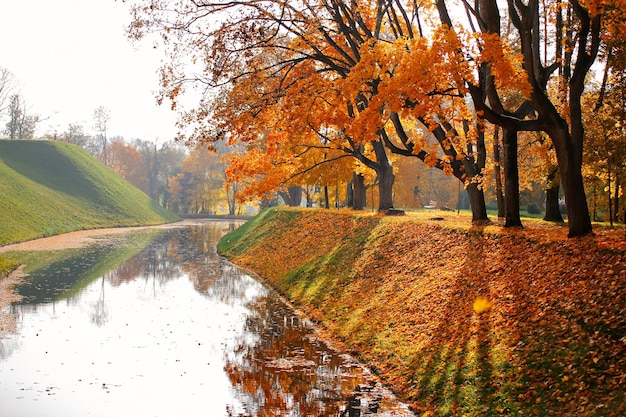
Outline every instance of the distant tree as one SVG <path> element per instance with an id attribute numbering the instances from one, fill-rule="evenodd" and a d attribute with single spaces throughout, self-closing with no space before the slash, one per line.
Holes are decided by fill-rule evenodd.
<path id="1" fill-rule="evenodd" d="M 4 113 L 8 106 L 10 101 L 9 99 L 15 87 L 15 78 L 11 72 L 4 68 L 0 68 L 0 117 Z"/>
<path id="2" fill-rule="evenodd" d="M 179 212 L 199 214 L 217 212 L 221 206 L 227 206 L 227 197 L 224 185 L 226 179 L 224 171 L 224 163 L 217 153 L 208 150 L 203 146 L 196 146 L 182 163 L 180 173 L 169 179 L 172 189 L 172 197 L 178 204 Z"/>
<path id="3" fill-rule="evenodd" d="M 626 95 L 621 84 L 615 85 L 605 91 L 601 102 L 596 106 L 598 111 L 588 114 L 585 121 L 587 136 L 585 144 L 584 161 L 588 178 L 594 191 L 593 200 L 593 214 L 596 215 L 598 205 L 608 213 L 608 219 L 611 224 L 618 219 L 620 205 L 619 203 L 620 197 L 623 193 L 626 174 Z M 594 107 L 594 102 L 598 102 L 598 91 L 587 93 L 584 101 L 587 106 Z M 597 201 L 600 193 L 604 201 Z"/>
<path id="4" fill-rule="evenodd" d="M 169 209 L 170 192 L 168 182 L 168 178 L 177 174 L 180 170 L 180 166 L 186 155 L 185 148 L 174 143 L 169 142 L 165 143 L 159 148 L 157 142 L 137 139 L 133 142 L 133 146 L 138 150 L 143 159 L 148 181 L 148 188 L 146 192 L 149 196 L 163 206 Z"/>
<path id="5" fill-rule="evenodd" d="M 110 119 L 110 110 L 103 106 L 100 106 L 94 110 L 93 115 L 94 129 L 96 130 L 98 138 L 100 139 L 102 151 L 101 156 L 103 163 L 108 166 L 107 155 L 107 130 L 109 125 Z"/>
<path id="6" fill-rule="evenodd" d="M 134 146 L 125 144 L 123 141 L 112 141 L 109 147 L 109 167 L 115 172 L 141 190 L 148 194 L 149 190 L 148 182 L 148 174 L 143 156 Z"/>
<path id="7" fill-rule="evenodd" d="M 89 143 L 91 139 L 91 136 L 84 133 L 83 126 L 79 123 L 70 123 L 66 131 L 59 133 L 55 131 L 52 133 L 47 133 L 43 136 L 49 140 L 55 140 L 72 144 L 79 146 L 88 151 Z"/>
<path id="8" fill-rule="evenodd" d="M 8 112 L 9 121 L 7 122 L 5 132 L 10 139 L 32 139 L 34 136 L 36 127 L 40 120 L 40 115 L 32 115 L 28 113 L 26 104 L 20 93 L 11 95 L 9 99 Z"/>
<path id="9" fill-rule="evenodd" d="M 80 123 L 70 123 L 66 131 L 63 135 L 62 138 L 63 141 L 83 147 L 85 147 L 90 140 L 90 136 L 84 132 L 83 127 Z"/>
<path id="10" fill-rule="evenodd" d="M 20 122 L 22 118 L 22 108 L 20 96 L 17 94 L 15 94 L 10 97 L 9 101 L 8 110 L 7 108 L 9 120 L 6 125 L 6 133 L 9 139 L 16 139 L 20 138 L 19 129 L 20 131 Z"/>

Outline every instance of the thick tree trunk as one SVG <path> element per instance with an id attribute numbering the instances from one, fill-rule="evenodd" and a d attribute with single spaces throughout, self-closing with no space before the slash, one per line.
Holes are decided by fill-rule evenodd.
<path id="1" fill-rule="evenodd" d="M 288 193 L 290 197 L 290 206 L 300 206 L 302 201 L 302 187 L 298 185 L 294 186 L 290 186 L 288 189 Z"/>
<path id="2" fill-rule="evenodd" d="M 471 182 L 467 187 L 472 215 L 472 222 L 475 223 L 485 222 L 489 221 L 486 209 L 484 194 L 482 187 L 479 187 L 477 183 Z"/>
<path id="3" fill-rule="evenodd" d="M 366 202 L 366 194 L 365 179 L 363 175 L 354 173 L 352 183 L 352 191 L 353 195 L 352 208 L 355 210 L 363 210 L 365 206 Z"/>
<path id="4" fill-rule="evenodd" d="M 564 221 L 560 212 L 559 201 L 560 182 L 558 176 L 558 167 L 552 167 L 547 179 L 546 196 L 546 208 L 543 220 L 546 221 L 562 223 Z"/>
<path id="5" fill-rule="evenodd" d="M 384 211 L 393 209 L 393 186 L 395 178 L 393 172 L 393 168 L 388 158 L 385 147 L 381 140 L 372 142 L 372 144 L 376 155 L 377 165 L 376 170 L 379 189 L 379 202 L 378 211 Z"/>
<path id="6" fill-rule="evenodd" d="M 578 170 L 574 169 L 570 169 L 563 178 L 563 184 L 566 202 L 569 230 L 568 237 L 583 236 L 592 233 L 592 227 L 587 205 L 582 174 L 579 166 Z"/>
<path id="7" fill-rule="evenodd" d="M 545 221 L 555 222 L 560 223 L 564 222 L 563 218 L 560 212 L 559 201 L 558 203 L 560 187 L 559 184 L 556 184 L 546 189 L 546 208 L 545 215 L 543 219 Z"/>
<path id="8" fill-rule="evenodd" d="M 592 227 L 584 187 L 582 172 L 582 140 L 579 141 L 580 145 L 576 146 L 566 126 L 556 126 L 556 128 L 550 130 L 549 135 L 555 147 L 558 162 L 561 181 L 564 191 L 569 230 L 568 237 L 574 237 L 583 236 L 592 233 Z"/>
<path id="9" fill-rule="evenodd" d="M 379 190 L 379 202 L 378 211 L 384 211 L 393 209 L 393 186 L 395 179 L 391 165 L 387 164 L 378 171 L 377 174 Z"/>
<path id="10" fill-rule="evenodd" d="M 285 203 L 286 204 L 291 207 L 295 207 L 300 206 L 302 199 L 302 186 L 291 186 L 287 188 L 287 192 L 280 190 L 278 193 Z"/>
<path id="11" fill-rule="evenodd" d="M 505 227 L 523 227 L 520 216 L 519 210 L 520 206 L 519 193 L 519 173 L 517 161 L 518 145 L 517 130 L 505 129 L 503 133 L 504 163 L 505 181 Z"/>

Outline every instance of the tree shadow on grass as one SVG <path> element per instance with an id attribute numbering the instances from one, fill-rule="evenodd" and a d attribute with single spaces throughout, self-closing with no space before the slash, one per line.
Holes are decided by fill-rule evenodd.
<path id="1" fill-rule="evenodd" d="M 482 233 L 482 227 L 476 226 L 469 233 L 465 250 L 466 257 L 463 265 L 451 281 L 452 285 L 439 324 L 434 330 L 434 336 L 430 344 L 421 352 L 425 355 L 418 359 L 417 370 L 413 383 L 418 387 L 420 400 L 430 409 L 436 408 L 439 413 L 445 415 L 466 414 L 497 415 L 494 399 L 497 389 L 493 379 L 492 349 L 494 343 L 489 310 L 474 312 L 473 304 L 476 299 L 482 297 L 488 300 L 490 291 L 489 268 L 485 259 L 485 250 L 492 250 L 486 246 Z"/>

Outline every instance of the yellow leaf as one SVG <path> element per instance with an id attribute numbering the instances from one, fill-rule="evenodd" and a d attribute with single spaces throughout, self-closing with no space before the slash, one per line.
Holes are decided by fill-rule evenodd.
<path id="1" fill-rule="evenodd" d="M 476 298 L 473 304 L 473 308 L 476 313 L 480 314 L 487 311 L 492 307 L 492 303 L 486 298 L 482 297 L 477 297 L 479 298 Z"/>

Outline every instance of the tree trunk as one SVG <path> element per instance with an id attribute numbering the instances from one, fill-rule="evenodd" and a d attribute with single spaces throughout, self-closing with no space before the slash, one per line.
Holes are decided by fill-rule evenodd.
<path id="1" fill-rule="evenodd" d="M 393 185 L 395 178 L 391 165 L 386 165 L 381 168 L 377 174 L 379 190 L 379 202 L 378 211 L 384 211 L 388 210 L 393 209 Z"/>
<path id="2" fill-rule="evenodd" d="M 614 202 L 614 209 L 613 211 L 616 224 L 617 223 L 619 223 L 619 204 L 620 184 L 619 179 L 616 174 L 615 180 L 614 195 L 613 204 Z"/>
<path id="3" fill-rule="evenodd" d="M 607 165 L 607 169 L 606 176 L 608 180 L 607 191 L 606 195 L 608 200 L 609 214 L 609 223 L 613 228 L 613 198 L 611 195 L 611 165 L 609 162 Z"/>
<path id="4" fill-rule="evenodd" d="M 504 161 L 505 183 L 505 227 L 523 227 L 520 216 L 519 210 L 520 206 L 519 195 L 519 173 L 517 161 L 518 145 L 517 131 L 510 129 L 504 129 L 503 134 Z"/>
<path id="5" fill-rule="evenodd" d="M 484 193 L 482 187 L 479 187 L 477 183 L 471 182 L 467 187 L 472 215 L 472 223 L 485 222 L 489 221 L 487 214 L 485 202 Z"/>
<path id="6" fill-rule="evenodd" d="M 592 233 L 592 227 L 587 205 L 582 174 L 579 167 L 578 169 L 571 169 L 563 178 L 563 184 L 565 195 L 569 228 L 568 237 L 583 236 Z"/>
<path id="7" fill-rule="evenodd" d="M 290 206 L 296 207 L 301 205 L 302 199 L 302 187 L 298 185 L 294 185 L 296 186 L 292 186 L 288 187 L 288 192 L 290 199 Z"/>
<path id="8" fill-rule="evenodd" d="M 484 127 L 480 127 L 475 145 L 468 144 L 467 154 L 474 156 L 464 158 L 464 164 L 465 172 L 472 178 L 476 178 L 480 180 L 484 180 L 483 171 L 485 167 L 487 154 L 485 143 Z M 483 187 L 479 182 L 471 181 L 467 187 L 472 214 L 472 223 L 489 222 L 489 220 L 486 209 Z M 463 124 L 466 137 L 469 133 L 469 121 L 464 119 Z"/>
<path id="9" fill-rule="evenodd" d="M 566 126 L 557 126 L 548 132 L 556 151 L 561 181 L 564 191 L 569 231 L 568 237 L 574 237 L 583 236 L 592 233 L 592 226 L 587 204 L 582 173 L 582 140 L 578 141 L 580 145 L 576 146 Z"/>
<path id="10" fill-rule="evenodd" d="M 495 169 L 494 171 L 495 175 L 498 218 L 505 218 L 505 204 L 503 187 L 502 180 L 502 172 L 501 165 L 502 161 L 500 149 L 500 142 L 499 137 L 500 127 L 496 126 L 494 137 L 494 155 Z"/>
<path id="11" fill-rule="evenodd" d="M 288 187 L 287 192 L 280 190 L 279 189 L 278 193 L 285 203 L 286 204 L 291 207 L 296 207 L 300 206 L 302 199 L 302 187 L 298 185 Z"/>
<path id="12" fill-rule="evenodd" d="M 393 168 L 388 158 L 384 144 L 380 140 L 372 142 L 372 144 L 376 155 L 377 165 L 376 169 L 379 189 L 379 202 L 378 211 L 384 211 L 393 209 L 393 186 L 395 178 L 393 172 Z"/>
<path id="13" fill-rule="evenodd" d="M 362 174 L 358 174 L 354 173 L 353 175 L 352 186 L 353 184 L 352 191 L 353 195 L 352 208 L 355 210 L 363 210 L 365 206 L 366 202 L 366 195 L 365 178 Z"/>
<path id="14" fill-rule="evenodd" d="M 324 205 L 325 209 L 329 209 L 330 208 L 329 203 L 329 199 L 328 186 L 324 186 L 324 197 L 325 201 Z"/>
<path id="15" fill-rule="evenodd" d="M 346 191 L 347 205 L 350 209 L 354 207 L 354 197 L 353 199 L 354 193 L 354 180 L 352 180 L 347 184 Z"/>
<path id="16" fill-rule="evenodd" d="M 560 182 L 558 176 L 558 167 L 554 166 L 548 174 L 546 192 L 546 208 L 543 220 L 552 222 L 563 223 L 563 218 L 560 212 L 559 201 Z"/>

